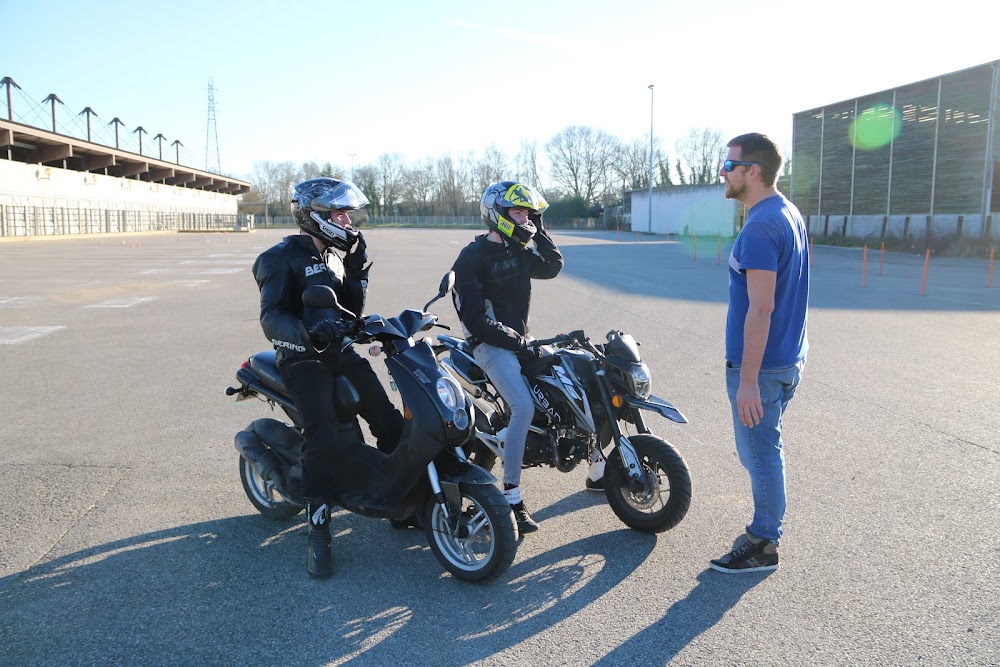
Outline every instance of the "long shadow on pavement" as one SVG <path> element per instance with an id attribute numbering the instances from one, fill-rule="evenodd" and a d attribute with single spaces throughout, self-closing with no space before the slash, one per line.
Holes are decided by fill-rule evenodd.
<path id="1" fill-rule="evenodd" d="M 468 584 L 447 576 L 431 554 L 422 531 L 392 531 L 388 525 L 341 512 L 335 516 L 335 578 L 326 582 L 311 581 L 304 573 L 304 523 L 299 519 L 278 525 L 257 516 L 234 517 L 152 532 L 58 557 L 0 580 L 0 645 L 9 664 L 274 664 L 319 665 L 357 660 L 373 664 L 468 664 L 517 644 L 567 618 L 618 585 L 651 554 L 657 538 L 627 530 L 587 537 L 516 563 L 500 580 L 484 585 Z M 371 530 L 386 531 L 372 550 Z M 365 590 L 365 595 L 346 595 L 347 591 Z"/>

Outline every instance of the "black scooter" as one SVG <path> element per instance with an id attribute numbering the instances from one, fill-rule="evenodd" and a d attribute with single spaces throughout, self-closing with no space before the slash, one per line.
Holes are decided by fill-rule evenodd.
<path id="1" fill-rule="evenodd" d="M 462 449 L 474 433 L 471 402 L 456 381 L 438 366 L 428 338 L 415 341 L 413 335 L 436 326 L 444 328 L 427 309 L 454 287 L 453 273 L 443 278 L 438 295 L 419 310 L 407 309 L 392 319 L 373 314 L 360 319 L 339 305 L 331 287 L 311 286 L 303 292 L 303 301 L 308 308 L 337 310 L 351 325 L 343 347 L 377 341 L 382 347 L 372 347 L 372 355 L 385 353 L 385 363 L 404 404 L 404 431 L 398 447 L 389 455 L 365 444 L 357 420 L 358 392 L 346 377 L 338 377 L 335 401 L 342 441 L 355 443 L 338 463 L 339 479 L 350 478 L 349 484 L 341 484 L 334 501 L 345 509 L 358 514 L 401 522 L 417 514 L 422 520 L 432 552 L 449 572 L 463 581 L 483 581 L 497 577 L 511 566 L 516 552 L 518 535 L 512 513 L 492 474 L 469 462 Z M 226 394 L 241 400 L 256 398 L 281 407 L 293 424 L 267 418 L 257 420 L 235 437 L 242 485 L 251 503 L 267 518 L 290 519 L 303 509 L 302 478 L 303 439 L 301 419 L 283 384 L 272 350 L 251 356 L 236 373 L 239 387 L 227 387 Z"/>

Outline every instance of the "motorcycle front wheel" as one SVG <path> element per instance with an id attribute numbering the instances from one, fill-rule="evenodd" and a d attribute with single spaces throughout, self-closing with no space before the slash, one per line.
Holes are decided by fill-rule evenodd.
<path id="1" fill-rule="evenodd" d="M 648 434 L 640 434 L 628 437 L 638 456 L 642 468 L 640 480 L 629 479 L 617 448 L 608 459 L 605 472 L 605 492 L 608 502 L 616 516 L 629 527 L 642 532 L 655 533 L 663 532 L 677 526 L 689 510 L 692 493 L 692 484 L 688 466 L 678 451 L 664 439 Z"/>
<path id="2" fill-rule="evenodd" d="M 241 455 L 239 461 L 240 478 L 246 495 L 255 508 L 265 517 L 274 520 L 286 520 L 295 516 L 303 509 L 303 505 L 290 501 L 279 493 L 269 481 L 265 481 L 254 469 L 252 465 Z"/>
<path id="3" fill-rule="evenodd" d="M 508 570 L 514 559 L 517 547 L 517 536 L 513 514 L 505 497 L 494 485 L 461 485 L 461 509 L 456 521 L 450 523 L 443 507 L 431 498 L 426 509 L 425 519 L 426 533 L 432 551 L 447 571 L 460 580 L 473 582 L 481 582 L 496 578 Z"/>

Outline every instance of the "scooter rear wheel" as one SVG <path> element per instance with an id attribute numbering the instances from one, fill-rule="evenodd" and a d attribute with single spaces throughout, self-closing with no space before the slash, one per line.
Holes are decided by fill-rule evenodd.
<path id="1" fill-rule="evenodd" d="M 425 511 L 425 529 L 432 551 L 448 572 L 459 579 L 472 582 L 481 582 L 496 578 L 508 570 L 514 559 L 517 547 L 517 534 L 513 514 L 504 496 L 494 485 L 461 485 L 461 508 L 456 527 L 453 531 L 443 508 L 431 498 Z"/>
<path id="2" fill-rule="evenodd" d="M 240 476 L 246 495 L 255 508 L 265 517 L 275 520 L 287 520 L 297 515 L 303 510 L 303 505 L 291 501 L 280 494 L 273 485 L 266 481 L 255 471 L 253 466 L 241 455 L 239 461 Z"/>

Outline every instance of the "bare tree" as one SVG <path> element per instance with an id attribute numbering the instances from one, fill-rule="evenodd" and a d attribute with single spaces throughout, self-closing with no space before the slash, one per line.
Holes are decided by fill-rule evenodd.
<path id="1" fill-rule="evenodd" d="M 490 144 L 481 159 L 475 160 L 473 167 L 474 183 L 473 190 L 482 193 L 491 184 L 511 178 L 509 161 L 504 151 L 494 144 Z"/>
<path id="2" fill-rule="evenodd" d="M 606 132 L 583 126 L 571 126 L 556 134 L 546 145 L 546 150 L 551 166 L 550 174 L 555 184 L 565 190 L 568 195 L 581 197 L 588 204 L 599 201 L 609 186 L 608 172 L 613 164 L 616 146 L 616 139 Z"/>
<path id="3" fill-rule="evenodd" d="M 423 161 L 405 169 L 402 180 L 402 200 L 409 205 L 412 212 L 418 215 L 427 215 L 433 212 L 433 203 L 432 199 L 436 190 L 435 167 L 434 161 L 428 158 Z"/>
<path id="4" fill-rule="evenodd" d="M 435 166 L 435 176 L 437 183 L 437 202 L 440 212 L 446 215 L 461 215 L 462 206 L 464 202 L 462 188 L 459 175 L 452 157 L 448 155 L 438 159 Z"/>
<path id="5" fill-rule="evenodd" d="M 323 175 L 321 167 L 315 162 L 308 161 L 302 164 L 302 174 L 303 180 L 311 179 Z"/>
<path id="6" fill-rule="evenodd" d="M 537 154 L 537 142 L 521 139 L 519 150 L 514 160 L 515 164 L 515 178 L 519 181 L 537 188 L 542 191 L 543 196 L 547 196 L 544 191 L 539 173 Z"/>
<path id="7" fill-rule="evenodd" d="M 619 142 L 616 152 L 615 167 L 616 174 L 625 189 L 639 189 L 648 187 L 649 181 L 649 143 L 648 137 L 644 139 L 635 139 L 629 143 Z M 654 170 L 654 184 L 656 184 L 656 174 Z"/>
<path id="8" fill-rule="evenodd" d="M 380 176 L 378 169 L 375 166 L 369 165 L 365 165 L 355 169 L 354 183 L 365 195 L 369 200 L 373 215 L 384 215 L 384 210 L 381 205 Z"/>
<path id="9" fill-rule="evenodd" d="M 706 128 L 690 130 L 687 135 L 677 141 L 678 165 L 677 167 L 682 184 L 706 184 L 716 182 L 725 154 L 725 142 L 722 137 L 721 131 L 712 129 Z"/>
<path id="10" fill-rule="evenodd" d="M 397 153 L 390 154 L 386 153 L 379 156 L 376 163 L 380 186 L 384 215 L 392 215 L 395 211 L 395 205 L 401 196 L 404 167 L 401 155 Z"/>
<path id="11" fill-rule="evenodd" d="M 290 198 L 292 186 L 301 179 L 302 170 L 291 162 L 282 162 L 262 161 L 253 163 L 250 176 L 250 181 L 253 188 L 258 194 L 261 200 L 269 203 L 268 207 L 271 213 L 277 215 L 287 215 L 290 210 Z"/>

